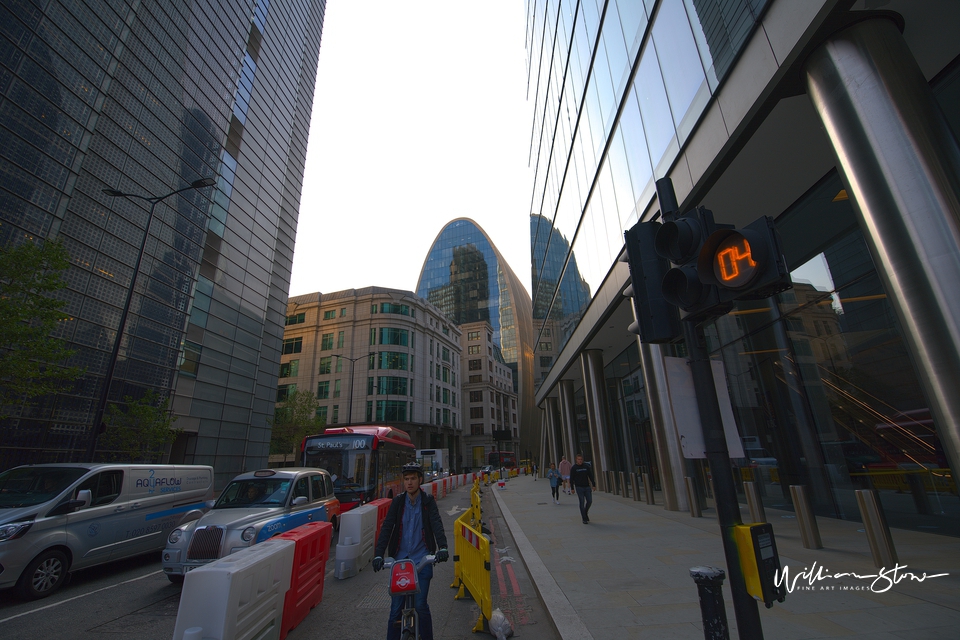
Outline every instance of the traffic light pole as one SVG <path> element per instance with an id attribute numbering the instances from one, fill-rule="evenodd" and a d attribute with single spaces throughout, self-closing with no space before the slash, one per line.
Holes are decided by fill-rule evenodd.
<path id="1" fill-rule="evenodd" d="M 757 602 L 747 592 L 735 538 L 735 526 L 742 524 L 736 490 L 709 357 L 702 328 L 694 321 L 684 320 L 682 324 L 698 405 L 708 463 L 711 471 L 722 540 L 729 578 L 729 582 L 740 640 L 763 640 L 763 635 Z"/>

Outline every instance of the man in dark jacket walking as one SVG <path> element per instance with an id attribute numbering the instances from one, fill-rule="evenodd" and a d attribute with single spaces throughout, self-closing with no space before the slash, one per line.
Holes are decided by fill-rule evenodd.
<path id="1" fill-rule="evenodd" d="M 442 522 L 436 500 L 419 489 L 423 479 L 422 467 L 414 462 L 404 465 L 402 472 L 404 492 L 393 499 L 383 523 L 375 549 L 375 555 L 372 565 L 375 572 L 383 568 L 385 552 L 395 559 L 410 559 L 418 564 L 426 555 L 434 553 L 438 562 L 445 562 L 449 556 Z M 433 640 L 432 617 L 427 601 L 430 581 L 433 576 L 433 565 L 426 565 L 419 573 L 420 592 L 416 596 L 416 609 L 418 614 L 420 637 L 424 640 Z M 403 596 L 392 597 L 392 604 L 388 621 L 387 640 L 398 640 L 400 636 L 400 622 L 404 600 Z"/>
<path id="2" fill-rule="evenodd" d="M 585 464 L 581 453 L 576 455 L 576 464 L 571 467 L 570 477 L 572 487 L 578 498 L 582 521 L 585 524 L 589 523 L 588 513 L 592 503 L 592 489 L 596 490 L 594 475 L 591 466 Z"/>

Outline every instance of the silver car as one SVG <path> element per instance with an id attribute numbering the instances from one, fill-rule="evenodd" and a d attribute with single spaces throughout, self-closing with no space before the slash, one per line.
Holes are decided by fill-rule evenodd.
<path id="1" fill-rule="evenodd" d="M 281 469 L 264 469 L 239 475 L 225 488 L 211 510 L 200 519 L 176 528 L 168 534 L 167 545 L 162 554 L 163 571 L 171 582 L 181 583 L 185 574 L 191 570 L 306 523 L 318 521 L 331 521 L 336 528 L 340 514 L 340 504 L 334 493 L 332 478 L 327 471 L 313 468 L 285 468 Z"/>

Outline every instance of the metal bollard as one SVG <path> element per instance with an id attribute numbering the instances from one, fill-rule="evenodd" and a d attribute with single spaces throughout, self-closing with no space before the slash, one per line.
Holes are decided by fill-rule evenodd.
<path id="1" fill-rule="evenodd" d="M 748 481 L 743 483 L 744 491 L 751 518 L 751 522 L 756 523 L 763 523 L 767 522 L 765 515 L 764 507 L 758 492 L 757 483 Z"/>
<path id="2" fill-rule="evenodd" d="M 823 548 L 816 520 L 804 485 L 790 485 L 790 491 L 794 506 L 796 515 L 800 529 L 803 546 L 808 549 L 819 549 Z"/>
<path id="3" fill-rule="evenodd" d="M 620 491 L 620 495 L 625 498 L 627 497 L 626 473 L 621 470 L 618 474 L 618 479 Z"/>
<path id="4" fill-rule="evenodd" d="M 646 500 L 647 505 L 655 505 L 655 498 L 652 485 L 651 479 L 649 473 L 643 473 L 642 476 Z"/>
<path id="5" fill-rule="evenodd" d="M 907 482 L 910 487 L 917 513 L 923 515 L 932 515 L 932 511 L 923 480 L 917 473 L 909 473 L 905 473 Z"/>
<path id="6" fill-rule="evenodd" d="M 877 490 L 856 490 L 855 492 L 875 566 L 879 568 L 886 568 L 895 566 L 898 562 L 898 558 Z"/>
<path id="7" fill-rule="evenodd" d="M 705 640 L 729 640 L 729 632 L 723 600 L 722 589 L 725 573 L 722 569 L 706 566 L 698 566 L 690 569 L 690 574 L 697 584 Z"/>
<path id="8" fill-rule="evenodd" d="M 616 493 L 616 485 L 614 477 L 614 472 L 611 470 L 606 470 L 606 493 Z"/>
<path id="9" fill-rule="evenodd" d="M 691 516 L 697 518 L 702 517 L 702 513 L 697 494 L 694 478 L 686 476 L 685 481 L 688 500 L 690 507 L 690 512 Z"/>
<path id="10" fill-rule="evenodd" d="M 633 494 L 632 496 L 634 501 L 640 501 L 639 479 L 637 474 L 631 473 L 630 475 L 632 492 Z"/>

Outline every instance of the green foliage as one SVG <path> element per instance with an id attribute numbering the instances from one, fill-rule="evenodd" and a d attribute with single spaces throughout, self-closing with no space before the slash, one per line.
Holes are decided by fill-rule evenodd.
<path id="1" fill-rule="evenodd" d="M 55 298 L 54 293 L 66 286 L 60 274 L 69 266 L 68 253 L 60 242 L 49 241 L 42 244 L 27 242 L 15 247 L 0 248 L 0 418 L 8 416 L 2 408 L 58 391 L 66 384 L 80 377 L 83 373 L 82 368 L 61 366 L 74 352 L 68 349 L 64 340 L 51 337 L 60 322 L 70 319 L 61 309 L 65 303 Z"/>
<path id="2" fill-rule="evenodd" d="M 149 390 L 142 398 L 136 400 L 129 396 L 124 397 L 122 406 L 109 403 L 104 421 L 107 426 L 106 430 L 97 441 L 98 459 L 106 458 L 112 461 L 137 462 L 159 462 L 168 447 L 183 431 L 172 427 L 177 418 L 169 411 L 169 399 L 161 399 L 154 390 Z"/>
<path id="3" fill-rule="evenodd" d="M 304 437 L 323 432 L 325 427 L 325 421 L 317 417 L 316 413 L 319 403 L 315 394 L 311 392 L 294 390 L 290 393 L 285 402 L 277 403 L 274 418 L 271 422 L 272 428 L 270 450 L 270 454 L 287 454 L 297 451 Z"/>

